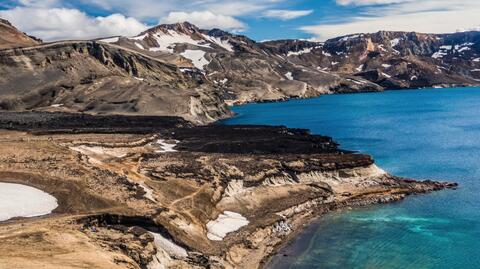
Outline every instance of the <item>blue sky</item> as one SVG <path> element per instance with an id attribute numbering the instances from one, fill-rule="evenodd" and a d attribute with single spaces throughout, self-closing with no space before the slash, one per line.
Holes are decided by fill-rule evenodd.
<path id="1" fill-rule="evenodd" d="M 9 20 L 23 31 L 47 40 L 70 39 L 82 39 L 118 35 L 135 35 L 149 27 L 162 23 L 172 23 L 180 21 L 189 21 L 203 28 L 218 28 L 246 35 L 256 40 L 263 40 L 297 38 L 323 40 L 342 35 L 383 30 L 413 31 L 439 33 L 479 29 L 480 1 L 476 0 L 299 0 L 193 0 L 186 1 L 172 0 L 80 0 L 73 1 L 58 0 L 0 0 L 0 16 Z"/>

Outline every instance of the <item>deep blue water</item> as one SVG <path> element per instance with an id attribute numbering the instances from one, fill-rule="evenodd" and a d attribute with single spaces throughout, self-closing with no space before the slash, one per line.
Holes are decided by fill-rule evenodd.
<path id="1" fill-rule="evenodd" d="M 297 100 L 281 103 L 251 104 L 234 108 L 238 116 L 225 122 L 229 124 L 258 124 L 281 125 L 311 129 L 313 133 L 331 136 L 346 149 L 355 150 L 373 155 L 379 166 L 396 175 L 421 179 L 440 179 L 458 182 L 462 186 L 457 190 L 444 191 L 426 195 L 409 197 L 402 202 L 330 214 L 317 221 L 280 253 L 273 261 L 270 268 L 463 268 L 480 268 L 480 88 L 461 88 L 400 91 L 389 91 L 382 93 L 373 93 L 323 96 L 315 99 Z"/>

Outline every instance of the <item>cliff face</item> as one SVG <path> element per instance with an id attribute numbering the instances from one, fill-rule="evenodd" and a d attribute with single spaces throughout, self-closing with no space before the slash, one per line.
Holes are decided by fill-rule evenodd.
<path id="1" fill-rule="evenodd" d="M 209 123 L 230 115 L 226 105 L 257 101 L 268 101 L 318 96 L 322 94 L 375 91 L 394 89 L 478 85 L 480 80 L 480 33 L 474 32 L 438 35 L 400 32 L 380 32 L 372 34 L 361 34 L 335 38 L 322 43 L 298 40 L 283 40 L 258 43 L 244 36 L 231 34 L 217 29 L 202 30 L 189 23 L 160 25 L 146 31 L 135 37 L 116 37 L 91 41 L 80 41 L 58 42 L 22 48 L 0 50 L 0 70 L 3 75 L 0 79 L 0 109 L 12 111 L 29 110 L 124 114 L 180 116 L 195 123 Z"/>
<path id="2" fill-rule="evenodd" d="M 0 18 L 0 49 L 12 48 L 19 47 L 33 46 L 41 43 L 41 40 L 28 36 L 24 33 L 23 33 L 18 30 L 9 22 Z"/>

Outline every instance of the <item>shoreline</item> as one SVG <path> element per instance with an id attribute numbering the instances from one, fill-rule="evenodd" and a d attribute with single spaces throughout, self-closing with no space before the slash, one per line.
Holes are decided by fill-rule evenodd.
<path id="1" fill-rule="evenodd" d="M 294 230 L 287 236 L 283 242 L 275 246 L 273 251 L 264 256 L 259 265 L 259 268 L 264 269 L 270 269 L 271 263 L 280 252 L 292 243 L 299 236 L 305 232 L 311 227 L 315 225 L 315 222 L 320 221 L 327 214 L 340 212 L 345 209 L 354 210 L 370 206 L 385 204 L 396 203 L 408 198 L 407 196 L 414 195 L 428 195 L 428 193 L 409 193 L 404 196 L 399 197 L 387 202 L 376 202 L 374 201 L 368 202 L 368 197 L 365 201 L 365 204 L 351 206 L 347 201 L 345 205 L 333 205 L 333 208 L 328 209 L 322 208 L 320 213 L 311 213 L 311 215 L 293 221 L 297 222 L 300 228 Z M 270 103 L 280 103 L 297 100 L 305 100 L 319 98 L 325 95 L 337 95 L 360 94 L 371 93 L 373 94 L 387 92 L 403 91 L 422 90 L 433 90 L 463 88 L 471 88 L 478 87 L 478 85 L 450 85 L 443 87 L 404 88 L 398 89 L 388 89 L 381 91 L 356 92 L 348 93 L 335 93 L 321 94 L 317 96 L 309 97 L 293 97 L 276 100 L 256 101 L 250 101 L 238 104 L 228 105 L 229 109 L 233 112 L 233 116 L 228 117 L 215 122 L 212 124 L 227 125 L 224 122 L 229 120 L 238 116 L 238 114 L 232 110 L 233 107 L 246 105 Z M 458 185 L 453 186 L 455 187 L 447 187 L 444 189 L 452 188 L 456 189 Z M 387 194 L 385 197 L 389 197 Z"/>
<path id="2" fill-rule="evenodd" d="M 21 141 L 14 142 L 31 150 L 51 144 L 50 149 L 59 154 L 58 160 L 70 160 L 74 162 L 63 167 L 68 171 L 74 166 L 88 165 L 89 172 L 108 171 L 112 174 L 100 173 L 99 181 L 94 183 L 94 189 L 105 180 L 104 175 L 112 176 L 111 184 L 100 192 L 106 199 L 118 195 L 134 195 L 137 199 L 127 206 L 139 210 L 136 214 L 150 215 L 153 222 L 171 232 L 175 240 L 202 254 L 211 265 L 218 263 L 236 268 L 264 268 L 276 253 L 315 220 L 320 218 L 326 213 L 348 207 L 357 207 L 377 203 L 385 203 L 399 200 L 410 194 L 430 192 L 455 186 L 445 183 L 427 182 L 417 182 L 391 176 L 376 168 L 370 156 L 348 153 L 340 150 L 330 137 L 308 134 L 307 130 L 282 127 L 254 126 L 233 126 L 217 125 L 177 128 L 175 120 L 169 130 L 148 129 L 161 134 L 158 138 L 180 141 L 177 148 L 180 152 L 164 155 L 150 153 L 153 145 L 137 142 L 145 140 L 145 135 L 123 136 L 115 133 L 117 123 L 111 119 L 120 121 L 138 119 L 129 117 L 91 118 L 107 124 L 99 130 L 93 128 L 97 123 L 91 121 L 88 126 L 75 126 L 75 120 L 63 121 L 60 117 L 40 126 L 33 124 L 22 125 L 24 129 L 44 130 L 51 126 L 52 136 L 39 136 L 26 144 Z M 198 191 L 214 189 L 214 185 L 220 187 L 213 204 L 208 200 L 199 206 L 209 206 L 210 214 L 199 220 L 186 219 L 187 223 L 198 224 L 200 231 L 193 236 L 181 233 L 184 210 L 197 210 L 198 206 L 176 207 L 176 202 L 171 205 L 160 199 L 160 204 L 153 204 L 145 199 L 134 183 L 146 182 L 157 194 L 183 182 L 190 184 L 194 182 L 189 174 L 197 179 L 205 177 Z M 229 235 L 217 245 L 210 242 L 205 242 L 201 232 L 205 223 L 215 218 L 216 214 L 226 210 L 239 213 L 250 220 L 252 224 Z M 88 148 L 102 147 L 132 152 L 124 157 L 112 158 L 97 150 L 80 154 L 66 150 L 70 144 L 77 145 L 79 140 Z M 103 193 L 114 185 L 124 186 L 126 178 L 130 179 L 129 187 L 136 193 Z M 283 235 L 275 232 L 274 227 L 282 220 L 293 226 L 293 232 Z M 235 178 L 243 180 L 244 187 L 235 195 L 226 190 Z M 156 162 L 184 162 L 189 165 L 182 169 L 165 166 L 158 171 Z M 206 166 L 219 169 L 223 176 L 210 183 L 212 175 L 199 168 Z M 16 158 L 6 158 L 5 168 L 10 163 L 22 166 L 29 163 Z M 257 212 L 242 204 L 259 198 Z M 326 183 L 336 177 L 343 185 L 334 190 Z M 106 205 L 105 211 L 114 212 L 114 204 L 99 201 L 99 207 Z M 101 134 L 107 129 L 108 135 L 78 135 L 84 131 L 89 133 L 95 129 Z M 145 130 L 141 121 L 127 131 Z M 349 190 L 357 183 L 368 183 L 365 187 L 358 190 Z M 173 174 L 172 183 L 163 179 L 162 173 Z M 199 156 L 203 160 L 200 166 L 189 167 Z M 42 168 L 42 160 L 51 161 L 43 156 L 37 163 L 42 171 L 51 172 Z M 46 176 L 39 179 L 43 185 L 51 183 Z M 188 192 L 174 200 L 190 199 Z M 230 204 L 229 195 L 236 199 L 245 199 Z M 103 227 L 96 226 L 95 230 L 108 230 L 109 226 Z M 89 214 L 102 209 L 85 209 Z M 158 211 L 159 207 L 168 207 L 170 211 Z M 219 160 L 226 160 L 225 166 L 218 165 Z M 263 173 L 276 170 L 281 171 L 270 175 Z M 265 162 L 262 167 L 250 167 Z M 150 169 L 154 172 L 138 173 Z M 24 156 L 28 161 L 31 153 Z M 191 267 L 199 262 L 195 259 Z M 243 173 L 240 178 L 237 169 Z M 97 158 L 93 163 L 89 158 Z M 79 116 L 68 115 L 74 119 Z M 176 218 L 171 217 L 174 211 Z M 345 177 L 338 175 L 347 173 Z M 12 154 L 18 154 L 15 149 Z"/>

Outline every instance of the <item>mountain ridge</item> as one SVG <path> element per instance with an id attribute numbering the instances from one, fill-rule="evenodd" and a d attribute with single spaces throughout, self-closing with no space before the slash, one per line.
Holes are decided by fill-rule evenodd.
<path id="1" fill-rule="evenodd" d="M 84 41 L 63 41 L 26 46 L 22 48 L 0 50 L 0 69 L 5 75 L 0 81 L 0 109 L 12 111 L 34 110 L 110 114 L 126 114 L 178 116 L 199 124 L 212 122 L 230 115 L 226 106 L 251 102 L 260 102 L 313 97 L 323 94 L 380 91 L 387 89 L 402 89 L 432 87 L 471 86 L 480 84 L 480 32 L 471 32 L 448 34 L 426 34 L 411 32 L 397 32 L 381 31 L 376 33 L 347 35 L 322 42 L 303 40 L 280 40 L 257 42 L 245 36 L 233 34 L 219 29 L 203 30 L 188 22 L 155 26 L 133 37 L 115 37 Z"/>

